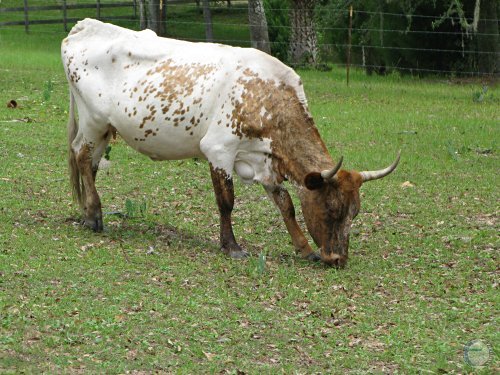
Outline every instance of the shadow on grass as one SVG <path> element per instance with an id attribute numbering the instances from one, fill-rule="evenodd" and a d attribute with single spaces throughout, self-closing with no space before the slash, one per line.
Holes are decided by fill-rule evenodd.
<path id="1" fill-rule="evenodd" d="M 111 240 L 116 241 L 123 245 L 130 241 L 130 243 L 140 242 L 152 247 L 156 247 L 177 248 L 187 249 L 185 248 L 207 249 L 215 253 L 219 250 L 219 242 L 206 236 L 200 236 L 188 230 L 178 228 L 172 225 L 166 224 L 152 223 L 147 221 L 129 220 L 116 220 L 105 222 L 103 233 L 96 233 L 83 225 L 83 220 L 79 217 L 69 217 L 64 220 L 65 225 L 71 225 L 78 228 L 83 231 L 107 238 Z"/>

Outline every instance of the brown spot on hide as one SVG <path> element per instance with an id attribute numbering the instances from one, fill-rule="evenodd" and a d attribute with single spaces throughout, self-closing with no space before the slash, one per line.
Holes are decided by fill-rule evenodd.
<path id="1" fill-rule="evenodd" d="M 302 186 L 305 176 L 311 172 L 319 172 L 324 169 L 333 167 L 333 163 L 306 106 L 300 99 L 295 88 L 286 83 L 260 79 L 259 75 L 248 68 L 243 71 L 243 76 L 237 80 L 237 85 L 241 86 L 241 97 L 229 97 L 233 104 L 233 111 L 225 116 L 230 120 L 233 133 L 241 138 L 244 137 L 261 139 L 266 138 L 271 139 L 271 143 L 273 158 L 273 168 L 283 179 L 289 176 Z"/>

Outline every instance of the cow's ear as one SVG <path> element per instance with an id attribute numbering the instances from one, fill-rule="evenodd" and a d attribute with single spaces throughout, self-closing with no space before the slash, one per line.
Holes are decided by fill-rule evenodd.
<path id="1" fill-rule="evenodd" d="M 324 186 L 325 182 L 324 178 L 320 175 L 322 174 L 318 172 L 312 172 L 307 175 L 306 176 L 304 180 L 304 184 L 308 190 L 316 190 L 321 188 Z"/>

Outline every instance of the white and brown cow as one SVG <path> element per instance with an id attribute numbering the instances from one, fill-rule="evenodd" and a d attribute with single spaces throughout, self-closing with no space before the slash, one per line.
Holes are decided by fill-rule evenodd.
<path id="1" fill-rule="evenodd" d="M 313 260 L 321 259 L 329 265 L 344 266 L 347 261 L 350 226 L 360 207 L 359 189 L 363 182 L 383 177 L 394 170 L 400 157 L 391 166 L 381 171 L 361 172 L 340 170 L 341 162 L 333 162 L 320 136 L 309 111 L 301 80 L 293 70 L 274 58 L 257 50 L 206 43 L 193 43 L 157 37 L 151 30 L 136 32 L 92 19 L 86 19 L 77 23 L 62 43 L 62 58 L 71 93 L 68 133 L 70 148 L 69 158 L 72 185 L 83 210 L 86 225 L 99 232 L 103 227 L 101 204 L 95 185 L 95 179 L 100 159 L 113 133 L 117 132 L 131 147 L 155 160 L 167 160 L 200 157 L 208 159 L 220 216 L 221 233 L 220 238 L 223 252 L 235 258 L 245 257 L 246 253 L 237 243 L 232 230 L 231 215 L 234 200 L 233 175 L 238 175 L 246 183 L 260 182 L 280 210 L 295 247 L 302 257 Z M 290 179 L 297 187 L 307 227 L 316 244 L 321 248 L 321 257 L 315 254 L 297 223 L 291 198 L 282 183 Z M 75 103 L 78 110 L 78 121 L 75 116 Z"/>

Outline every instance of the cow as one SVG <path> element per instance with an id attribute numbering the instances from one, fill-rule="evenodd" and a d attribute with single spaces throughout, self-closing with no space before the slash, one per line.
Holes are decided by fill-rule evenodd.
<path id="1" fill-rule="evenodd" d="M 332 160 L 309 111 L 301 79 L 293 70 L 276 59 L 258 50 L 208 43 L 195 43 L 159 37 L 150 30 L 134 31 L 91 19 L 85 19 L 76 24 L 61 44 L 61 55 L 70 90 L 70 102 L 68 128 L 70 178 L 75 198 L 81 205 L 85 225 L 98 232 L 104 228 L 101 203 L 95 184 L 99 163 L 111 137 L 117 132 L 132 148 L 154 160 L 173 160 L 187 158 L 205 158 L 208 162 L 220 216 L 220 244 L 222 252 L 233 258 L 243 258 L 249 255 L 237 242 L 233 233 L 231 218 L 234 202 L 233 178 L 235 174 L 245 183 L 260 183 L 281 213 L 295 249 L 303 258 L 313 261 L 321 260 L 329 266 L 345 267 L 348 257 L 349 235 L 352 221 L 360 210 L 359 190 L 362 184 L 389 175 L 398 165 L 400 154 L 390 166 L 381 170 L 361 172 L 341 170 L 342 158 L 336 163 Z M 319 255 L 313 250 L 297 222 L 292 200 L 283 183 L 288 180 L 296 186 L 306 226 L 313 240 L 320 249 Z"/>

